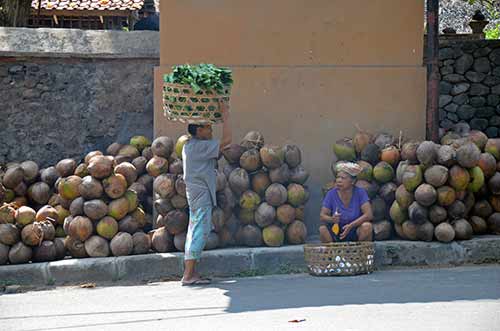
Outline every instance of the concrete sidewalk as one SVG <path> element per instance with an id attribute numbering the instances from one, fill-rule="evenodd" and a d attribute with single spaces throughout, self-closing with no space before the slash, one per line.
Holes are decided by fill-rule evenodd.
<path id="1" fill-rule="evenodd" d="M 85 282 L 130 281 L 138 282 L 163 279 L 171 277 L 178 277 L 182 274 L 183 253 L 157 253 L 153 254 L 118 257 L 73 259 L 51 262 L 0 266 L 0 281 L 4 284 L 35 285 L 75 284 Z M 447 244 L 435 242 L 389 241 L 375 242 L 375 265 L 377 269 L 398 267 L 454 266 L 468 264 L 500 263 L 500 236 L 480 236 L 468 241 L 460 241 Z M 204 252 L 199 272 L 217 277 L 249 276 L 271 274 L 283 274 L 304 272 L 308 271 L 304 262 L 303 245 L 274 248 L 230 248 Z"/>

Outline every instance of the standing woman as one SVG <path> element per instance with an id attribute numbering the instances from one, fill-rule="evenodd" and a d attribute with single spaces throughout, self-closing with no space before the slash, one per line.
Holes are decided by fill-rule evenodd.
<path id="1" fill-rule="evenodd" d="M 361 171 L 361 167 L 354 163 L 346 162 L 348 163 L 339 163 L 336 168 L 336 187 L 328 192 L 324 199 L 320 214 L 320 219 L 322 223 L 319 228 L 321 242 L 326 243 L 337 241 L 372 241 L 373 236 L 372 232 L 373 230 L 372 223 L 373 215 L 371 206 L 367 192 L 363 189 L 355 186 L 356 177 Z"/>

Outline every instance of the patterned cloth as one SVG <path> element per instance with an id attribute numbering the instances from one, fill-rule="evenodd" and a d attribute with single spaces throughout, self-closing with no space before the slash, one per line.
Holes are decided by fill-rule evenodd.
<path id="1" fill-rule="evenodd" d="M 184 260 L 200 260 L 202 252 L 208 239 L 208 237 L 212 227 L 212 206 L 207 206 L 205 207 L 201 207 L 194 210 L 190 210 L 190 218 L 186 240 L 185 247 L 185 251 Z"/>
<path id="2" fill-rule="evenodd" d="M 362 170 L 362 169 L 358 164 L 349 162 L 339 162 L 336 167 L 336 171 L 337 173 L 341 172 L 345 172 L 351 176 L 353 177 L 357 177 L 357 176 Z"/>

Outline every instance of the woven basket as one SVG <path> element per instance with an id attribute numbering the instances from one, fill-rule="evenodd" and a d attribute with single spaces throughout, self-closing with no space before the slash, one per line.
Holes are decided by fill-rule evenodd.
<path id="1" fill-rule="evenodd" d="M 305 260 L 311 275 L 320 276 L 343 276 L 365 274 L 373 272 L 374 264 L 374 246 L 372 242 L 345 242 L 343 243 L 313 244 L 308 244 L 304 246 Z"/>
<path id="2" fill-rule="evenodd" d="M 183 123 L 196 124 L 209 122 L 212 123 L 218 123 L 222 122 L 222 114 L 219 108 L 219 100 L 229 101 L 230 93 L 230 88 L 227 87 L 222 94 L 211 91 L 201 91 L 196 94 L 190 86 L 172 83 L 164 83 L 163 90 L 163 106 L 164 114 L 170 121 L 178 121 Z"/>

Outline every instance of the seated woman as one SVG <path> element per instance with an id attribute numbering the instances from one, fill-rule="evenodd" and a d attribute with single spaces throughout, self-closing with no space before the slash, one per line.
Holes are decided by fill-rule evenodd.
<path id="1" fill-rule="evenodd" d="M 323 205 L 321 209 L 320 218 L 322 224 L 319 229 L 321 242 L 325 243 L 337 241 L 372 241 L 372 232 L 373 230 L 371 222 L 373 217 L 371 205 L 367 193 L 364 189 L 355 186 L 356 177 L 361 171 L 360 166 L 354 163 L 338 163 L 336 170 L 337 174 L 336 179 L 336 187 L 328 192 L 323 201 Z"/>

